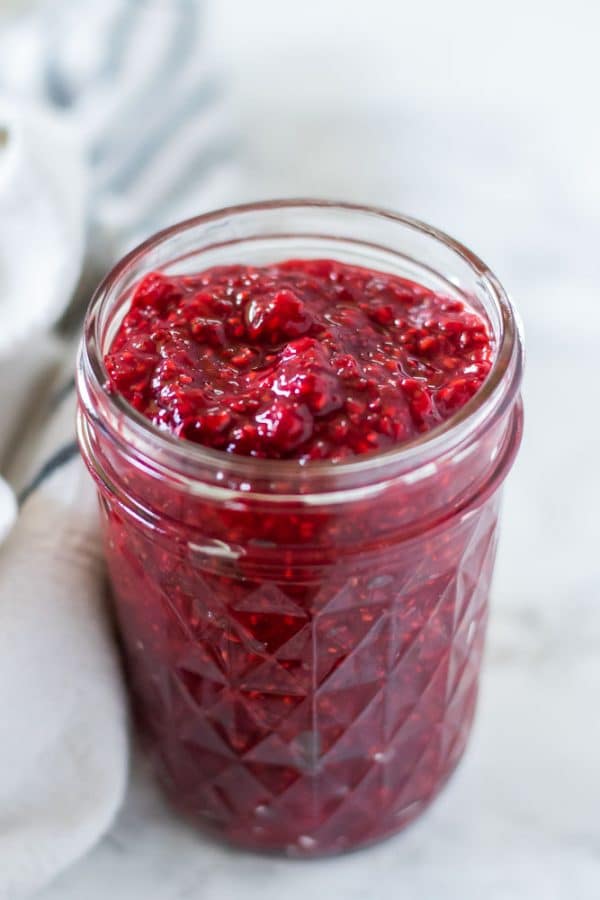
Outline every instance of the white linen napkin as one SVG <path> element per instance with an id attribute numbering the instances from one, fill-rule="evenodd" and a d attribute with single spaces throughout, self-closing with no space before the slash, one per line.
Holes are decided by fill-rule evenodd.
<path id="1" fill-rule="evenodd" d="M 39 449 L 46 466 L 23 502 L 15 525 L 0 550 L 0 898 L 25 897 L 92 846 L 109 826 L 124 796 L 128 756 L 125 705 L 116 652 L 107 613 L 95 493 L 73 444 L 70 454 L 53 452 L 72 431 L 74 400 L 72 393 L 63 400 Z"/>
<path id="2" fill-rule="evenodd" d="M 219 68 L 204 37 L 204 0 L 102 0 L 39 0 L 34 9 L 0 31 L 0 89 L 44 103 L 74 121 L 85 150 L 90 181 L 90 213 L 96 265 L 109 263 L 144 237 L 166 225 L 216 207 L 234 198 L 232 187 L 238 175 L 237 136 Z"/>
<path id="3" fill-rule="evenodd" d="M 93 845 L 108 828 L 124 796 L 128 752 L 126 705 L 108 611 L 93 486 L 78 455 L 74 432 L 74 341 L 61 334 L 67 308 L 77 322 L 80 303 L 72 304 L 91 273 L 100 273 L 130 245 L 162 225 L 234 200 L 237 184 L 235 145 L 218 84 L 201 50 L 200 2 L 148 0 L 141 4 L 127 0 L 54 0 L 34 6 L 0 31 L 0 179 L 0 631 L 0 900 L 28 897 Z"/>
<path id="4" fill-rule="evenodd" d="M 86 199 L 83 156 L 62 117 L 37 107 L 0 103 L 0 127 L 5 138 L 0 153 L 0 380 L 3 388 L 0 410 L 0 467 L 14 485 L 0 478 L 0 899 L 26 896 L 91 846 L 108 827 L 124 795 L 127 766 L 127 728 L 123 691 L 107 613 L 94 491 L 74 445 L 74 392 L 52 403 L 68 345 L 48 330 L 64 312 L 81 272 L 85 231 L 83 210 Z M 20 510 L 13 487 L 21 487 Z"/>

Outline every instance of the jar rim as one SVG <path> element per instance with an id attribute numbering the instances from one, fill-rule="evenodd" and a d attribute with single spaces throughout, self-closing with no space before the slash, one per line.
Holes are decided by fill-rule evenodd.
<path id="1" fill-rule="evenodd" d="M 523 362 L 522 328 L 519 317 L 502 285 L 486 264 L 463 244 L 442 231 L 415 218 L 375 206 L 321 199 L 286 198 L 233 205 L 184 220 L 155 233 L 120 259 L 104 278 L 94 292 L 86 313 L 77 366 L 77 382 L 80 399 L 88 415 L 94 416 L 90 396 L 101 396 L 106 405 L 105 416 L 120 426 L 110 429 L 112 436 L 130 449 L 132 436 L 138 446 L 151 442 L 158 446 L 173 468 L 183 467 L 188 477 L 195 466 L 205 479 L 207 469 L 224 470 L 230 477 L 246 478 L 285 479 L 288 487 L 296 481 L 302 484 L 319 477 L 368 476 L 368 483 L 376 482 L 392 469 L 395 475 L 419 469 L 468 439 L 482 424 L 495 420 L 513 401 L 519 388 Z M 110 297 L 112 287 L 129 268 L 165 242 L 187 231 L 233 216 L 262 211 L 312 208 L 375 216 L 416 231 L 440 243 L 464 261 L 486 288 L 496 306 L 500 324 L 496 353 L 491 370 L 477 393 L 458 411 L 438 426 L 398 446 L 337 461 L 317 460 L 302 464 L 295 460 L 262 459 L 229 453 L 184 440 L 160 429 L 129 404 L 122 395 L 107 390 L 108 377 L 101 345 L 99 312 Z M 512 376 L 507 386 L 505 376 L 512 370 Z M 130 432 L 129 439 L 123 428 L 123 423 Z"/>

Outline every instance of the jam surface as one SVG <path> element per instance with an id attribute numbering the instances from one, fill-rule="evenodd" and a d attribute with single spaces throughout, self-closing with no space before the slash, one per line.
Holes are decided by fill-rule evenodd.
<path id="1" fill-rule="evenodd" d="M 419 814 L 440 790 L 463 753 L 474 713 L 496 539 L 498 480 L 469 506 L 474 484 L 484 486 L 508 432 L 505 420 L 456 458 L 429 467 L 426 478 L 384 485 L 384 491 L 347 502 L 302 504 L 300 497 L 277 503 L 251 489 L 231 502 L 204 492 L 188 492 L 116 455 L 103 434 L 98 437 L 98 454 L 110 475 L 100 486 L 108 563 L 137 716 L 161 777 L 177 806 L 222 838 L 250 848 L 306 856 L 349 850 L 398 831 Z M 212 448 L 262 458 L 337 459 L 391 447 L 438 425 L 474 396 L 490 369 L 494 349 L 485 324 L 468 306 L 391 275 L 323 260 L 286 262 L 266 267 L 230 266 L 191 276 L 148 275 L 139 285 L 106 359 L 111 386 L 160 428 Z M 125 486 L 120 496 L 106 489 L 109 483 Z M 122 496 L 140 500 L 133 514 Z"/>
<path id="2" fill-rule="evenodd" d="M 212 448 L 261 458 L 336 459 L 390 448 L 431 429 L 451 416 L 475 394 L 491 368 L 492 344 L 484 321 L 461 301 L 440 296 L 422 286 L 399 277 L 327 260 L 291 260 L 261 268 L 237 265 L 210 269 L 197 275 L 169 277 L 153 272 L 142 280 L 105 360 L 112 388 L 160 428 Z"/>

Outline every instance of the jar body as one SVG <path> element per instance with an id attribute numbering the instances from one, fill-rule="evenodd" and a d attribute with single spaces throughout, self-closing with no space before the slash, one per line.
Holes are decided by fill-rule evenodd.
<path id="1" fill-rule="evenodd" d="M 303 856 L 338 852 L 365 845 L 403 828 L 437 795 L 463 753 L 474 713 L 496 543 L 501 485 L 521 439 L 520 344 L 507 357 L 502 400 L 480 411 L 479 419 L 411 452 L 354 467 L 316 466 L 301 473 L 262 461 L 227 459 L 214 451 L 187 462 L 185 442 L 169 446 L 159 434 L 142 433 L 125 409 L 117 415 L 94 378 L 86 357 L 93 343 L 106 348 L 115 318 L 108 315 L 89 326 L 79 371 L 79 431 L 83 454 L 98 485 L 108 566 L 137 719 L 167 790 L 178 807 L 227 840 L 251 848 Z M 348 240 L 333 253 L 320 247 L 324 240 L 311 231 L 304 236 L 314 255 L 351 257 Z M 232 261 L 240 262 L 243 225 L 234 213 L 234 240 L 223 242 Z M 261 253 L 274 260 L 285 258 L 274 237 L 272 218 Z M 142 250 L 134 261 L 137 275 L 164 262 Z M 128 293 L 115 276 L 112 311 Z M 445 280 L 446 287 L 463 295 L 472 291 Z M 440 275 L 427 261 L 428 279 Z M 281 236 L 290 238 L 287 218 Z"/>
<path id="2" fill-rule="evenodd" d="M 108 497 L 103 504 L 108 563 L 138 719 L 162 778 L 177 805 L 236 844 L 297 854 L 336 852 L 369 843 L 406 825 L 437 794 L 463 753 L 474 712 L 496 542 L 499 497 L 496 493 L 480 507 L 442 527 L 363 560 L 358 546 L 354 556 L 320 569 L 317 581 L 308 581 L 290 553 L 287 570 L 262 578 L 204 569 L 187 542 L 162 538 L 124 517 Z"/>

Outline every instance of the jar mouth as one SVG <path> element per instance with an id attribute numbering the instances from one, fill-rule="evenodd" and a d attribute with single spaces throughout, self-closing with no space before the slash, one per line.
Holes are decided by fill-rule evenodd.
<path id="1" fill-rule="evenodd" d="M 85 319 L 77 370 L 78 393 L 85 413 L 105 429 L 107 423 L 112 436 L 128 451 L 133 447 L 151 460 L 157 447 L 166 464 L 193 478 L 195 470 L 205 480 L 207 470 L 224 473 L 243 482 L 245 478 L 285 481 L 289 489 L 297 480 L 301 484 L 321 478 L 346 476 L 371 483 L 392 472 L 396 475 L 417 470 L 465 442 L 484 425 L 496 420 L 513 402 L 520 384 L 523 361 L 522 328 L 517 314 L 503 287 L 485 263 L 465 246 L 442 231 L 419 220 L 379 207 L 329 200 L 301 198 L 265 201 L 230 206 L 185 220 L 156 233 L 124 256 L 105 277 L 92 296 Z M 494 334 L 496 350 L 491 370 L 477 393 L 455 414 L 433 429 L 395 447 L 337 461 L 327 460 L 312 461 L 302 464 L 295 460 L 263 459 L 227 453 L 185 440 L 160 429 L 128 403 L 125 398 L 107 389 L 109 377 L 105 366 L 100 314 L 119 280 L 145 257 L 151 262 L 157 249 L 168 241 L 191 230 L 202 229 L 244 214 L 277 211 L 294 212 L 308 209 L 365 215 L 417 232 L 442 245 L 467 266 L 495 306 L 497 325 Z M 97 398 L 102 398 L 104 422 L 99 422 L 96 410 Z M 359 244 L 380 249 L 380 245 L 360 240 Z M 402 255 L 402 249 L 393 252 Z"/>

